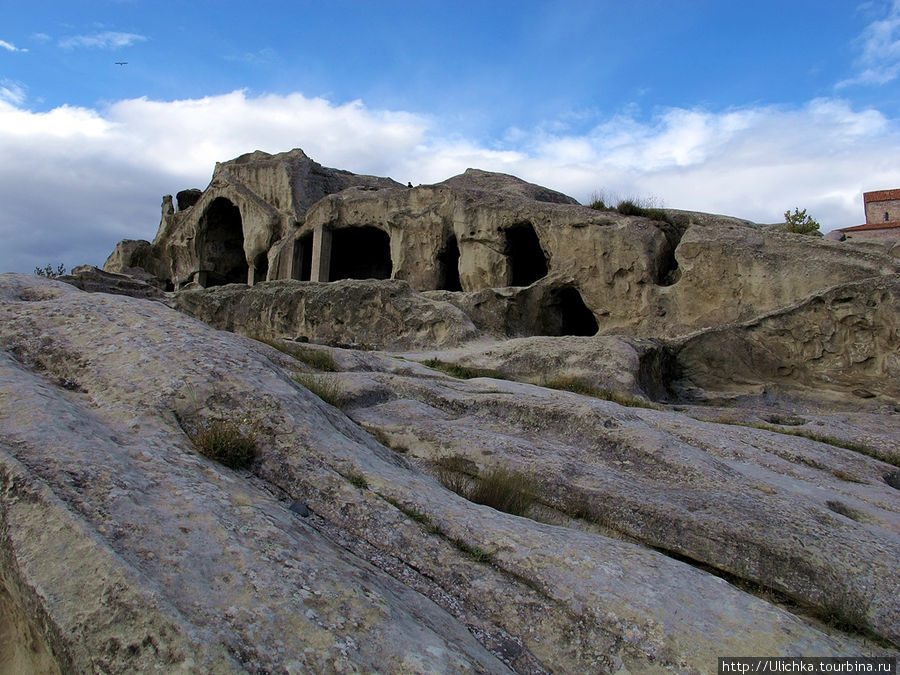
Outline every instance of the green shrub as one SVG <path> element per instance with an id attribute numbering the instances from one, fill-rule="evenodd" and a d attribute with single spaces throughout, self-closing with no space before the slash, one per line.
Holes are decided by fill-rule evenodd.
<path id="1" fill-rule="evenodd" d="M 226 420 L 211 420 L 206 422 L 187 426 L 186 431 L 196 449 L 204 455 L 231 468 L 248 468 L 256 458 L 258 453 L 256 441 L 242 432 L 238 425 Z"/>
<path id="2" fill-rule="evenodd" d="M 293 380 L 327 403 L 335 407 L 341 407 L 341 402 L 340 389 L 337 382 L 329 377 L 309 373 L 299 372 L 293 373 Z"/>
<path id="3" fill-rule="evenodd" d="M 784 213 L 785 221 L 785 229 L 789 232 L 804 234 L 812 234 L 818 232 L 820 224 L 808 215 L 806 209 L 800 210 L 795 207 L 793 215 L 789 210 Z"/>

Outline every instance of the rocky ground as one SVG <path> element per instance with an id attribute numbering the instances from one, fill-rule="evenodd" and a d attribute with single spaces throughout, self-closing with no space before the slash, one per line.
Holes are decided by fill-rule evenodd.
<path id="1" fill-rule="evenodd" d="M 824 367 L 801 379 L 742 367 L 739 386 L 718 387 L 707 369 L 684 370 L 697 359 L 691 340 L 722 340 L 721 334 L 674 343 L 614 336 L 500 340 L 453 319 L 460 333 L 435 333 L 456 308 L 393 286 L 401 301 L 397 316 L 376 308 L 361 320 L 399 334 L 395 352 L 285 341 L 265 328 L 295 324 L 277 312 L 256 326 L 235 319 L 246 300 L 223 302 L 223 288 L 155 300 L 86 292 L 57 281 L 7 274 L 0 281 L 0 643 L 11 645 L 0 658 L 0 672 L 522 672 L 715 672 L 718 655 L 896 655 L 900 639 L 900 467 L 900 413 L 893 385 L 871 372 L 862 393 Z M 256 443 L 260 454 L 248 469 L 231 469 L 197 452 L 193 430 L 228 420 Z M 496 468 L 516 472 L 533 499 L 513 515 L 464 498 Z M 772 318 L 737 332 L 750 355 L 771 342 Z M 898 338 L 888 330 L 858 368 L 894 368 L 883 347 Z M 166 305 L 204 307 L 211 323 L 268 339 L 273 345 L 215 328 Z M 404 332 L 403 311 L 425 303 L 433 319 Z M 860 290 L 890 308 L 895 286 Z M 393 282 L 363 290 L 377 306 Z M 440 350 L 422 351 L 422 343 L 445 334 Z"/>

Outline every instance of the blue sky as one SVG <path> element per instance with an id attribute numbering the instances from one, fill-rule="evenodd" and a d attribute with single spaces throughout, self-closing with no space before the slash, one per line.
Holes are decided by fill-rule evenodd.
<path id="1" fill-rule="evenodd" d="M 584 201 L 599 192 L 609 199 L 641 196 L 667 207 L 725 213 L 762 222 L 777 222 L 787 208 L 807 208 L 826 230 L 862 223 L 862 191 L 900 187 L 900 0 L 862 2 L 689 0 L 661 2 L 555 1 L 282 2 L 98 0 L 87 2 L 0 2 L 0 271 L 31 271 L 36 264 L 101 264 L 120 238 L 152 238 L 158 226 L 160 195 L 207 185 L 214 163 L 257 149 L 275 152 L 301 147 L 321 164 L 418 183 L 436 182 L 472 167 L 505 172 L 558 189 Z"/>

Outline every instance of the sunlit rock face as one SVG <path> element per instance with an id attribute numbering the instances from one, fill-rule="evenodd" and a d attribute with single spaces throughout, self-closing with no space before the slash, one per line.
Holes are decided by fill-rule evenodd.
<path id="1" fill-rule="evenodd" d="M 207 190 L 180 191 L 177 211 L 171 197 L 164 198 L 160 229 L 153 242 L 122 241 L 104 266 L 108 272 L 155 275 L 159 287 L 172 290 L 289 279 L 324 282 L 365 278 L 406 280 L 413 290 L 475 293 L 489 289 L 529 287 L 536 283 L 551 284 L 555 295 L 534 308 L 560 314 L 559 327 L 545 327 L 534 317 L 535 335 L 547 330 L 576 335 L 625 331 L 650 336 L 673 336 L 716 325 L 750 319 L 841 283 L 898 271 L 894 257 L 876 247 L 867 249 L 813 237 L 790 234 L 730 217 L 670 210 L 630 216 L 583 207 L 570 197 L 512 176 L 473 169 L 435 185 L 405 187 L 392 180 L 323 167 L 297 149 L 274 156 L 258 151 L 217 165 Z M 520 334 L 524 326 L 505 327 L 508 334 Z"/>

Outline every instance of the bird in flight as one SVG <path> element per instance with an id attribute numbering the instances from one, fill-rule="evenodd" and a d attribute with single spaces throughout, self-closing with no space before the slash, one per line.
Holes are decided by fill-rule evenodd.
<path id="1" fill-rule="evenodd" d="M 123 66 L 128 64 L 128 62 L 123 62 L 119 61 L 121 62 L 115 62 L 116 66 L 117 65 Z"/>

